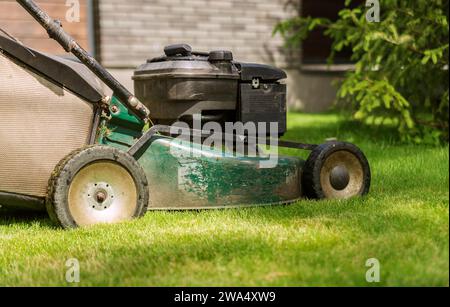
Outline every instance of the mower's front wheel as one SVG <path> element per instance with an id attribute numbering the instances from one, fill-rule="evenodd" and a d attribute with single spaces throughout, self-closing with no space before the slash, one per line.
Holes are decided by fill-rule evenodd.
<path id="1" fill-rule="evenodd" d="M 371 180 L 371 173 L 369 164 L 365 156 L 361 150 L 351 143 L 339 142 L 329 142 L 318 146 L 312 151 L 304 166 L 302 179 L 304 192 L 308 198 L 317 199 L 347 199 L 356 196 L 362 196 L 369 192 Z"/>
<path id="2" fill-rule="evenodd" d="M 57 165 L 50 179 L 46 204 L 47 210 L 52 220 L 65 228 L 73 228 L 105 223 L 116 223 L 143 216 L 147 210 L 149 199 L 149 191 L 147 179 L 141 166 L 132 156 L 115 148 L 104 146 L 90 146 L 71 153 Z"/>

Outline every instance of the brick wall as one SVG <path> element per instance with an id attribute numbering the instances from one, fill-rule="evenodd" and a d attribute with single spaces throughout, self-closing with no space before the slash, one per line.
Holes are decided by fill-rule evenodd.
<path id="1" fill-rule="evenodd" d="M 16 37 L 26 45 L 48 53 L 57 54 L 63 54 L 64 50 L 55 42 L 48 38 L 46 31 L 14 0 L 0 0 L 0 27 L 12 35 Z M 87 6 L 86 5 L 87 0 L 80 0 L 80 23 L 70 23 L 65 20 L 66 12 L 70 8 L 66 6 L 66 0 L 36 0 L 35 2 L 40 6 L 54 18 L 62 21 L 64 27 L 69 33 L 75 37 L 84 48 L 88 48 Z"/>
<path id="2" fill-rule="evenodd" d="M 284 67 L 288 63 L 292 64 L 291 56 L 287 61 L 282 39 L 278 36 L 272 37 L 273 28 L 277 22 L 290 16 L 298 14 L 298 5 L 289 5 L 298 1 L 292 0 L 138 0 L 99 0 L 100 24 L 100 52 L 102 63 L 109 67 L 134 67 L 142 63 L 148 58 L 161 55 L 165 45 L 183 42 L 191 45 L 197 51 L 207 51 L 217 49 L 223 49 L 232 50 L 236 59 L 244 61 L 252 61 L 273 64 Z"/>

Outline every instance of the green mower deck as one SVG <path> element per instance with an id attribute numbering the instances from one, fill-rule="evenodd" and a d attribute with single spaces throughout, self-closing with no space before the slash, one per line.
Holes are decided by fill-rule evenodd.
<path id="1" fill-rule="evenodd" d="M 302 197 L 301 180 L 301 172 L 304 161 L 294 157 L 277 156 L 277 166 L 270 168 L 261 167 L 268 157 L 259 157 L 237 156 L 232 152 L 215 149 L 198 144 L 155 134 L 135 156 L 145 171 L 149 183 L 150 195 L 149 209 L 197 209 L 226 208 L 261 205 L 282 204 L 293 202 Z M 143 128 L 145 124 L 127 110 L 117 99 L 113 97 L 110 108 L 117 111 L 111 113 L 111 118 L 105 124 L 104 128 L 100 128 L 101 134 L 98 140 L 99 144 L 112 146 L 127 152 L 140 136 L 139 129 Z"/>

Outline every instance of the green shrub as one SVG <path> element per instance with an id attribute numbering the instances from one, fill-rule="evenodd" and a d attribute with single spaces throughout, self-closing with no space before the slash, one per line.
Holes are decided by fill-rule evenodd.
<path id="1" fill-rule="evenodd" d="M 320 27 L 325 29 L 324 33 L 334 41 L 328 63 L 332 63 L 335 53 L 345 48 L 351 48 L 353 52 L 352 61 L 356 62 L 355 70 L 347 73 L 343 81 L 339 86 L 338 99 L 350 102 L 355 111 L 354 115 L 356 119 L 383 124 L 396 124 L 403 139 L 416 142 L 435 143 L 449 140 L 449 77 L 448 73 L 449 55 L 449 27 L 448 23 L 449 5 L 447 0 L 388 0 L 380 1 L 380 22 L 369 22 L 366 16 L 372 7 L 363 5 L 350 8 L 351 0 L 346 0 L 346 9 L 340 10 L 338 20 L 334 22 L 324 18 L 296 17 L 279 23 L 276 27 L 274 33 L 279 33 L 285 38 L 287 45 L 300 44 L 308 35 L 310 31 Z"/>

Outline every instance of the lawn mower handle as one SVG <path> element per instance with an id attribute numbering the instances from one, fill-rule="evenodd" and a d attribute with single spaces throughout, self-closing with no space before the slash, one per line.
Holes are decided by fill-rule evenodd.
<path id="1" fill-rule="evenodd" d="M 74 38 L 64 31 L 60 21 L 53 19 L 38 6 L 36 4 L 33 0 L 16 0 L 27 12 L 45 28 L 50 38 L 51 38 L 58 42 L 65 50 L 65 51 L 73 54 L 113 91 L 115 96 L 128 107 L 128 109 L 141 119 L 146 122 L 149 120 L 150 111 L 132 94 L 119 82 L 102 66 L 77 43 Z"/>

